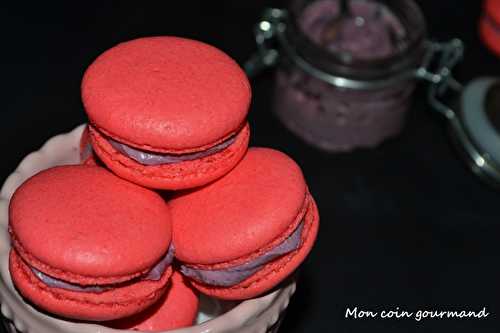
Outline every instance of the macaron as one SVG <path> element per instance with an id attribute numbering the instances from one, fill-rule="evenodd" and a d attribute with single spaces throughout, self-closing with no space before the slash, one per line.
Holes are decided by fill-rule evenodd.
<path id="1" fill-rule="evenodd" d="M 173 250 L 171 244 L 171 224 L 169 208 L 163 199 L 154 192 L 121 179 L 103 168 L 92 166 L 75 165 L 57 167 L 40 172 L 23 183 L 15 192 L 9 205 L 9 228 L 12 244 L 9 266 L 12 279 L 20 294 L 40 309 L 64 317 L 82 320 L 99 321 L 116 319 L 138 313 L 157 301 L 167 289 L 172 270 Z"/>
<path id="2" fill-rule="evenodd" d="M 100 55 L 85 72 L 81 86 L 83 103 L 90 122 L 90 137 L 95 153 L 112 171 L 121 177 L 146 187 L 173 190 L 190 188 L 206 184 L 224 175 L 240 161 L 247 149 L 249 138 L 249 127 L 246 119 L 251 97 L 250 85 L 244 72 L 232 58 L 216 48 L 198 41 L 174 37 L 152 37 L 138 39 L 119 44 Z"/>
<path id="3" fill-rule="evenodd" d="M 166 293 L 153 305 L 144 311 L 136 315 L 111 322 L 106 325 L 117 329 L 124 329 L 141 331 L 146 332 L 158 332 L 191 326 L 194 322 L 197 316 L 199 302 L 198 293 L 194 290 L 180 273 L 174 272 L 171 279 L 171 283 Z"/>
<path id="4" fill-rule="evenodd" d="M 481 38 L 488 48 L 498 56 L 500 56 L 500 2 L 497 0 L 485 0 L 483 7 L 483 14 L 480 19 L 479 26 L 479 30 Z"/>
<path id="5" fill-rule="evenodd" d="M 177 194 L 169 203 L 171 208 L 173 225 L 173 240 L 176 250 L 176 258 L 181 262 L 180 271 L 191 280 L 194 287 L 205 294 L 222 299 L 235 300 L 247 299 L 263 294 L 277 285 L 294 271 L 303 261 L 311 250 L 318 232 L 319 218 L 317 207 L 313 198 L 310 194 L 300 168 L 293 160 L 281 152 L 264 148 L 250 148 L 240 163 L 229 173 L 217 181 L 197 189 Z"/>

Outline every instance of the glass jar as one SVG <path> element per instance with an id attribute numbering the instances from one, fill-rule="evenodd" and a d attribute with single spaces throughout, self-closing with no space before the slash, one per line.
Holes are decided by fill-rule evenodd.
<path id="1" fill-rule="evenodd" d="M 288 10 L 271 9 L 265 14 L 256 31 L 262 64 L 267 65 L 277 64 L 273 111 L 283 124 L 299 137 L 310 144 L 326 151 L 348 151 L 360 147 L 374 147 L 386 139 L 398 135 L 403 128 L 405 116 L 411 104 L 418 70 L 424 57 L 425 51 L 426 24 L 423 15 L 413 0 L 347 0 L 348 9 L 342 9 L 341 0 L 292 0 Z M 251 72 L 258 66 L 250 62 L 246 69 Z"/>

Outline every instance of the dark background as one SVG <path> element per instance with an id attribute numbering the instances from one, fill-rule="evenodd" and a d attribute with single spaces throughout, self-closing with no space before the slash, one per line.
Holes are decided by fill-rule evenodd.
<path id="1" fill-rule="evenodd" d="M 427 107 L 421 87 L 403 134 L 375 150 L 360 150 L 350 154 L 325 154 L 303 144 L 285 129 L 270 113 L 272 75 L 266 74 L 253 81 L 254 97 L 250 117 L 253 132 L 252 144 L 277 148 L 291 155 L 303 168 L 311 191 L 317 200 L 321 215 L 321 228 L 316 246 L 303 267 L 298 289 L 282 327 L 282 332 L 500 332 L 500 292 L 499 219 L 500 195 L 477 181 L 458 159 L 448 140 L 443 122 Z M 0 141 L 1 149 L 0 180 L 4 180 L 26 154 L 37 149 L 51 136 L 70 130 L 86 120 L 80 101 L 79 85 L 84 70 L 98 54 L 120 42 L 142 36 L 169 34 L 195 38 L 212 44 L 231 54 L 241 65 L 255 49 L 252 28 L 264 6 L 282 6 L 285 1 L 200 1 L 186 0 L 154 2 L 68 2 L 55 4 L 20 2 L 0 5 L 1 45 L 1 76 Z M 477 25 L 481 1 L 421 0 L 420 4 L 429 22 L 430 35 L 438 39 L 462 38 L 467 45 L 466 59 L 456 72 L 459 79 L 464 82 L 478 76 L 500 74 L 500 63 L 477 39 Z M 390 320 L 372 319 L 356 320 L 344 318 L 346 307 L 355 307 L 377 311 L 399 308 L 411 311 L 431 309 L 446 310 L 480 310 L 485 306 L 490 315 L 483 320 Z"/>

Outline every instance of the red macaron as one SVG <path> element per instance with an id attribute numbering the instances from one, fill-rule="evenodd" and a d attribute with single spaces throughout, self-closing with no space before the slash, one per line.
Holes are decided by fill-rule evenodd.
<path id="1" fill-rule="evenodd" d="M 483 41 L 490 50 L 494 52 L 498 56 L 500 56 L 500 1 L 496 0 L 485 0 L 483 8 L 483 14 L 480 20 L 479 25 L 479 29 L 480 35 Z"/>
<path id="2" fill-rule="evenodd" d="M 249 139 L 249 127 L 246 119 L 251 97 L 250 85 L 245 74 L 235 61 L 218 49 L 202 42 L 176 37 L 152 37 L 138 39 L 119 44 L 100 55 L 87 69 L 82 82 L 82 100 L 90 121 L 90 137 L 95 153 L 114 173 L 128 180 L 147 187 L 162 189 L 185 189 L 206 184 L 224 175 L 237 164 L 246 152 Z"/>
<path id="3" fill-rule="evenodd" d="M 173 258 L 173 249 L 171 245 L 171 224 L 169 208 L 161 197 L 154 192 L 126 181 L 99 167 L 78 165 L 57 167 L 43 171 L 30 178 L 17 189 L 11 200 L 9 208 L 9 230 L 12 242 L 9 267 L 13 282 L 23 296 L 41 309 L 64 317 L 85 320 L 100 321 L 116 319 L 138 313 L 159 299 L 166 290 L 172 270 L 170 264 Z"/>
<path id="4" fill-rule="evenodd" d="M 181 272 L 191 279 L 193 286 L 205 294 L 223 299 L 244 299 L 254 297 L 271 289 L 292 273 L 300 264 L 311 250 L 318 231 L 319 217 L 316 205 L 308 190 L 302 173 L 298 165 L 289 157 L 278 151 L 262 148 L 250 148 L 241 162 L 229 173 L 217 181 L 195 190 L 191 190 L 177 195 L 170 201 L 173 225 L 173 239 L 176 249 L 176 258 L 182 263 Z"/>
<path id="5" fill-rule="evenodd" d="M 194 290 L 180 273 L 174 271 L 169 288 L 159 301 L 144 311 L 133 316 L 121 319 L 106 324 L 113 328 L 135 330 L 147 332 L 158 332 L 191 326 L 194 322 L 196 318 L 198 310 L 199 300 L 197 292 Z"/>

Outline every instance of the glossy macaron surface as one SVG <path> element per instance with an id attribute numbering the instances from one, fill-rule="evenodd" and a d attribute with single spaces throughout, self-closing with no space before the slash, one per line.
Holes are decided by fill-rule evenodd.
<path id="1" fill-rule="evenodd" d="M 26 181 L 15 193 L 11 201 L 9 210 L 10 220 L 10 230 L 14 247 L 21 257 L 31 265 L 54 276 L 68 281 L 82 284 L 103 283 L 114 283 L 127 280 L 146 271 L 158 261 L 167 251 L 171 238 L 170 214 L 167 205 L 158 194 L 122 180 L 103 168 L 88 166 L 64 166 L 43 171 Z"/>
<path id="2" fill-rule="evenodd" d="M 123 143 L 139 148 L 161 152 L 187 152 L 200 150 L 214 145 L 240 130 L 245 121 L 250 101 L 250 85 L 242 69 L 228 56 L 220 50 L 201 42 L 175 37 L 148 37 L 122 43 L 110 49 L 97 58 L 85 73 L 82 84 L 82 99 L 91 123 L 103 133 Z"/>
<path id="3" fill-rule="evenodd" d="M 228 174 L 219 180 L 196 190 L 182 193 L 175 197 L 170 203 L 173 221 L 173 238 L 176 249 L 176 256 L 181 262 L 201 264 L 213 264 L 230 261 L 270 246 L 286 234 L 290 234 L 300 221 L 297 220 L 304 207 L 307 189 L 302 172 L 295 162 L 284 154 L 274 150 L 262 148 L 250 148 L 243 160 Z"/>
<path id="4" fill-rule="evenodd" d="M 302 173 L 298 165 L 290 158 L 279 151 L 263 148 L 250 148 L 240 163 L 229 173 L 217 181 L 197 189 L 177 194 L 170 202 L 173 226 L 173 239 L 176 249 L 176 256 L 181 264 L 181 272 L 191 280 L 193 286 L 204 294 L 223 299 L 239 300 L 251 298 L 270 290 L 293 273 L 310 252 L 315 241 L 319 224 L 319 217 L 316 205 L 308 190 Z"/>

